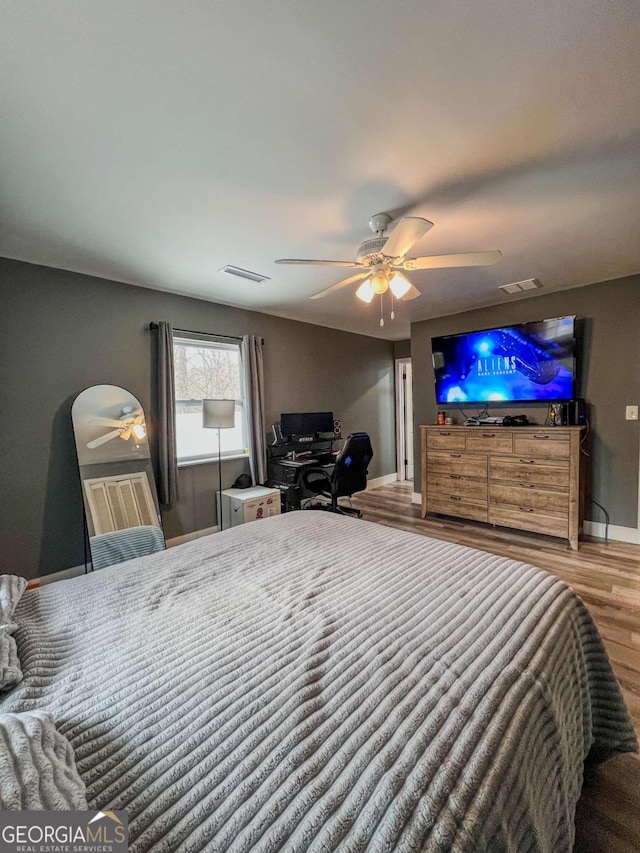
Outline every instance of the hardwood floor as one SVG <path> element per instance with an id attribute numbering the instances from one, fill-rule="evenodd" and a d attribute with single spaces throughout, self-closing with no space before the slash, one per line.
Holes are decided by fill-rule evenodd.
<path id="1" fill-rule="evenodd" d="M 455 542 L 541 567 L 563 579 L 580 595 L 593 616 L 605 643 L 637 733 L 640 739 L 640 546 L 594 539 L 581 542 L 579 551 L 571 551 L 567 543 L 560 540 L 440 517 L 420 518 L 420 506 L 411 503 L 412 484 L 399 482 L 361 493 L 353 498 L 353 506 L 361 510 L 366 520 L 424 535 Z M 576 836 L 575 853 L 638 853 L 640 849 L 640 761 L 634 754 L 613 758 L 586 780 L 576 814 Z"/>

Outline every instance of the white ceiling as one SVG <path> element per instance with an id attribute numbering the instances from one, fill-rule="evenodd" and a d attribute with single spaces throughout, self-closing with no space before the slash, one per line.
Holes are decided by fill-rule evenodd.
<path id="1" fill-rule="evenodd" d="M 537 276 L 547 292 L 640 272 L 640 4 L 635 0 L 454 0 L 442 2 L 371 0 L 185 0 L 55 0 L 45 3 L 3 0 L 0 10 L 2 113 L 2 255 L 392 339 L 407 337 L 410 321 L 507 301 L 498 285 Z M 396 320 L 379 329 L 379 306 L 358 303 L 352 287 L 318 301 L 307 297 L 346 276 L 344 269 L 275 266 L 276 257 L 353 258 L 356 245 L 369 235 L 368 218 L 379 211 L 424 216 L 436 224 L 411 254 L 431 254 L 500 249 L 504 257 L 493 267 L 411 273 L 423 296 L 396 309 Z M 217 272 L 226 263 L 265 273 L 272 279 L 258 286 Z"/>

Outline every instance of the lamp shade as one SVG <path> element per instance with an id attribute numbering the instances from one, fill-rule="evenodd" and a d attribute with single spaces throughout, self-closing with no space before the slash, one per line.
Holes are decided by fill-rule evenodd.
<path id="1" fill-rule="evenodd" d="M 355 294 L 357 298 L 366 303 L 370 303 L 375 295 L 374 291 L 371 286 L 369 279 L 365 279 L 365 281 L 360 285 Z"/>
<path id="2" fill-rule="evenodd" d="M 203 399 L 203 428 L 233 428 L 235 425 L 235 400 L 221 399 Z"/>
<path id="3" fill-rule="evenodd" d="M 400 299 L 406 295 L 410 290 L 412 286 L 410 281 L 401 273 L 396 271 L 392 276 L 389 283 L 390 288 L 394 296 L 398 299 Z"/>

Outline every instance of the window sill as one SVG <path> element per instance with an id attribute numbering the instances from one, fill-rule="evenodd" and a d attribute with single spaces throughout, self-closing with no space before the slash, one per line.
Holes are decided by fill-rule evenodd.
<path id="1" fill-rule="evenodd" d="M 178 462 L 178 468 L 189 467 L 206 464 L 218 464 L 218 455 L 195 460 L 186 460 Z M 238 453 L 240 454 L 222 456 L 222 463 L 229 461 L 241 459 L 249 460 L 249 454 L 245 453 Z"/>

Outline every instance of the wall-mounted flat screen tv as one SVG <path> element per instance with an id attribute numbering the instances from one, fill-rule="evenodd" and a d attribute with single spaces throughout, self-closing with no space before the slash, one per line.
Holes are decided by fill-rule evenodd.
<path id="1" fill-rule="evenodd" d="M 575 359 L 574 316 L 569 316 L 516 325 L 432 338 L 432 356 L 435 375 L 436 400 L 439 405 L 450 404 L 454 405 L 519 402 L 559 402 L 574 399 Z"/>

